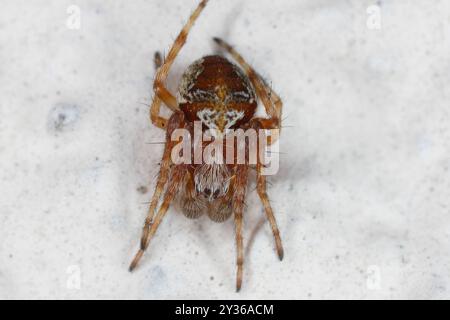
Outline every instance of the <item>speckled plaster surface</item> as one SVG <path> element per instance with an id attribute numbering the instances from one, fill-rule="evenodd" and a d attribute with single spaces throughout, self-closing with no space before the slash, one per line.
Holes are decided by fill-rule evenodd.
<path id="1" fill-rule="evenodd" d="M 191 222 L 173 206 L 136 273 L 126 271 L 137 245 L 149 198 L 154 184 L 163 147 L 147 143 L 162 141 L 165 133 L 149 124 L 148 111 L 153 75 L 152 57 L 155 50 L 167 50 L 197 1 L 160 0 L 110 1 L 2 0 L 0 24 L 0 298 L 116 299 L 247 298 L 338 298 L 450 298 L 450 183 L 449 166 L 450 144 L 449 114 L 450 86 L 450 5 L 448 1 L 283 0 L 211 1 L 193 31 L 169 78 L 169 87 L 174 89 L 185 67 L 200 56 L 216 52 L 211 38 L 219 35 L 233 44 L 284 98 L 285 129 L 282 133 L 280 173 L 271 178 L 270 194 L 285 245 L 285 261 L 277 261 L 271 233 L 251 182 L 244 237 L 246 249 L 243 291 L 235 293 L 234 234 L 232 221 L 217 225 L 204 218 Z M 80 30 L 67 28 L 68 6 L 75 5 L 82 9 Z M 381 29 L 367 28 L 368 8 L 376 4 L 381 11 Z"/>

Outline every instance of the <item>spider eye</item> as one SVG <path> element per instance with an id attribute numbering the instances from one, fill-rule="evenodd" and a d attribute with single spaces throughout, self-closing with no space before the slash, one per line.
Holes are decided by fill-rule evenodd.
<path id="1" fill-rule="evenodd" d="M 217 198 L 218 197 L 220 192 L 218 188 L 217 191 L 216 189 L 213 195 L 214 198 Z"/>
<path id="2" fill-rule="evenodd" d="M 209 188 L 205 188 L 204 190 L 204 194 L 208 196 L 208 198 L 211 194 L 211 190 Z"/>

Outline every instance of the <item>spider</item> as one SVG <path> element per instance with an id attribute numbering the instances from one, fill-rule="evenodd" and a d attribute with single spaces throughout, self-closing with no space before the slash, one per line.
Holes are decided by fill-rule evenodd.
<path id="1" fill-rule="evenodd" d="M 188 67 L 181 79 L 177 98 L 166 88 L 165 83 L 172 64 L 182 48 L 192 27 L 207 4 L 209 0 L 201 0 L 176 39 L 164 61 L 159 54 L 155 54 L 156 77 L 154 83 L 154 96 L 150 111 L 151 122 L 156 126 L 166 131 L 166 141 L 155 190 L 151 200 L 148 214 L 145 220 L 139 249 L 130 266 L 130 272 L 135 269 L 165 216 L 172 201 L 179 196 L 183 214 L 189 218 L 197 218 L 206 212 L 209 218 L 216 222 L 223 222 L 234 215 L 237 256 L 236 290 L 240 291 L 242 284 L 244 256 L 242 231 L 243 227 L 243 217 L 250 164 L 246 161 L 242 164 L 237 163 L 225 164 L 175 164 L 171 157 L 175 142 L 170 138 L 176 129 L 183 128 L 192 132 L 194 121 L 201 121 L 203 130 L 214 128 L 221 132 L 230 128 L 270 130 L 279 129 L 282 109 L 282 100 L 270 88 L 234 48 L 219 38 L 213 40 L 237 61 L 241 68 L 219 55 L 205 56 Z M 283 260 L 283 249 L 279 231 L 266 191 L 266 177 L 262 172 L 264 165 L 259 157 L 256 164 L 257 190 L 273 234 L 279 259 Z M 257 97 L 263 102 L 268 118 L 254 117 L 257 106 Z M 168 119 L 159 115 L 162 102 L 174 113 Z M 268 144 L 275 142 L 268 137 Z M 225 150 L 231 146 L 225 145 Z"/>

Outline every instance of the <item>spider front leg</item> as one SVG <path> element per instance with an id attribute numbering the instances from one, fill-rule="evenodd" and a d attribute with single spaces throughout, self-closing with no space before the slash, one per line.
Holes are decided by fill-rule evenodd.
<path id="1" fill-rule="evenodd" d="M 233 201 L 233 206 L 235 225 L 236 248 L 237 250 L 237 258 L 236 262 L 237 266 L 236 289 L 238 291 L 240 291 L 242 285 L 243 271 L 244 256 L 242 231 L 243 223 L 243 212 L 244 208 L 247 184 L 248 176 L 248 164 L 242 165 L 237 165 L 235 173 L 235 179 Z"/>
<path id="2" fill-rule="evenodd" d="M 164 118 L 160 116 L 160 109 L 162 102 L 160 98 L 155 94 L 150 110 L 150 118 L 152 123 L 156 126 L 164 130 L 167 126 L 168 119 Z M 161 66 L 163 62 L 162 63 L 162 58 L 160 52 L 156 52 L 154 56 L 154 60 L 155 70 L 157 71 Z"/>
<path id="3" fill-rule="evenodd" d="M 187 37 L 193 25 L 206 5 L 209 0 L 202 0 L 199 4 L 196 9 L 192 14 L 187 22 L 174 42 L 162 66 L 158 70 L 154 83 L 154 91 L 156 96 L 170 108 L 174 112 L 179 110 L 177 100 L 169 91 L 165 86 L 165 82 L 171 67 L 175 59 L 186 42 Z"/>
<path id="4" fill-rule="evenodd" d="M 174 130 L 184 126 L 184 115 L 180 112 L 175 112 L 168 121 L 168 127 L 166 135 L 166 143 L 163 158 L 161 162 L 160 170 L 154 194 L 153 194 L 149 210 L 143 228 L 140 246 L 139 250 L 132 262 L 129 268 L 131 272 L 135 268 L 142 257 L 158 227 L 166 213 L 170 204 L 184 179 L 186 169 L 184 165 L 173 166 L 171 159 L 171 155 L 172 149 L 176 142 L 172 141 L 171 136 Z M 171 175 L 170 180 L 162 203 L 155 219 L 153 219 L 155 211 L 162 193 L 167 183 L 170 173 Z"/>

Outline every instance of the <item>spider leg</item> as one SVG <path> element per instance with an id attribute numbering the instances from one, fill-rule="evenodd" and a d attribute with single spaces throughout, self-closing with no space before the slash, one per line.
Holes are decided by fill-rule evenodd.
<path id="1" fill-rule="evenodd" d="M 267 93 L 268 93 L 274 106 L 277 116 L 276 118 L 272 118 L 276 124 L 268 125 L 270 126 L 274 126 L 279 131 L 273 131 L 272 129 L 272 133 L 271 135 L 268 139 L 268 145 L 271 145 L 277 141 L 278 141 L 281 128 L 281 124 L 282 110 L 283 104 L 281 99 L 279 95 L 274 91 L 272 89 L 260 75 L 258 75 L 259 78 L 263 84 Z"/>
<path id="2" fill-rule="evenodd" d="M 240 291 L 242 285 L 244 256 L 242 231 L 243 225 L 243 212 L 246 192 L 248 175 L 248 165 L 238 165 L 236 170 L 235 179 L 235 185 L 233 199 L 233 206 L 235 225 L 235 231 L 237 254 L 237 267 L 236 290 Z"/>
<path id="3" fill-rule="evenodd" d="M 265 150 L 258 150 L 258 154 L 256 167 L 257 179 L 257 192 L 260 198 L 263 205 L 266 216 L 270 224 L 275 241 L 278 256 L 281 261 L 284 256 L 284 252 L 281 239 L 279 230 L 277 224 L 267 193 L 267 183 L 266 176 L 262 174 L 264 163 L 263 165 L 263 160 L 265 157 Z M 266 129 L 273 129 L 277 127 L 278 123 L 273 119 L 255 118 L 251 120 L 251 127 L 257 130 Z"/>
<path id="4" fill-rule="evenodd" d="M 167 127 L 167 123 L 168 119 L 165 118 L 160 116 L 160 109 L 162 101 L 161 101 L 159 97 L 155 97 L 153 100 L 150 110 L 150 119 L 153 124 L 159 128 L 164 129 Z"/>
<path id="5" fill-rule="evenodd" d="M 217 44 L 228 52 L 240 65 L 242 67 L 249 78 L 257 93 L 264 105 L 267 114 L 272 121 L 271 122 L 276 124 L 275 128 L 271 129 L 279 129 L 281 120 L 282 110 L 282 101 L 278 94 L 276 94 L 250 65 L 245 60 L 233 47 L 220 38 L 214 38 L 214 40 Z M 279 137 L 278 132 L 273 131 L 272 136 L 268 138 L 268 144 L 270 145 L 277 141 Z"/>
<path id="6" fill-rule="evenodd" d="M 167 78 L 170 69 L 175 59 L 185 43 L 188 35 L 193 25 L 206 5 L 209 0 L 202 0 L 194 11 L 176 39 L 173 44 L 162 66 L 158 69 L 154 83 L 154 90 L 157 97 L 163 102 L 173 111 L 179 110 L 177 101 L 175 97 L 171 94 L 165 86 L 165 82 Z"/>
<path id="7" fill-rule="evenodd" d="M 149 225 L 148 232 L 144 232 L 140 248 L 130 265 L 129 270 L 133 271 L 139 262 L 148 246 L 152 238 L 156 232 L 159 226 L 167 212 L 170 204 L 174 198 L 183 180 L 186 173 L 186 169 L 184 165 L 179 165 L 174 168 L 172 172 L 172 176 L 166 191 L 163 201 L 153 222 Z"/>
<path id="8" fill-rule="evenodd" d="M 167 182 L 172 164 L 171 159 L 171 153 L 174 143 L 171 139 L 171 135 L 176 128 L 182 127 L 184 119 L 182 112 L 177 112 L 172 115 L 168 123 L 168 129 L 166 133 L 166 143 L 164 152 L 160 167 L 160 171 L 155 189 L 143 228 L 141 242 L 140 246 L 142 253 L 137 253 L 142 255 L 148 245 L 151 234 L 151 230 L 154 223 L 153 219 L 155 211 L 162 193 Z M 140 258 L 138 258 L 135 265 L 130 266 L 130 270 L 134 269 L 135 266 Z"/>
<path id="9" fill-rule="evenodd" d="M 150 118 L 152 123 L 156 126 L 164 130 L 167 126 L 168 119 L 165 118 L 160 116 L 160 109 L 162 101 L 161 100 L 157 95 L 155 95 L 150 109 Z M 156 52 L 154 56 L 154 60 L 155 70 L 157 70 L 161 67 L 162 63 L 162 58 L 160 52 Z"/>
<path id="10" fill-rule="evenodd" d="M 280 260 L 282 260 L 284 256 L 284 252 L 281 239 L 280 234 L 275 217 L 273 213 L 267 193 L 267 185 L 266 176 L 261 174 L 262 164 L 258 161 L 257 168 L 257 192 L 260 198 L 265 210 L 266 216 L 270 224 L 275 241 L 277 253 Z"/>
<path id="11" fill-rule="evenodd" d="M 267 83 L 258 73 L 259 80 L 260 79 L 263 84 L 266 91 L 270 97 L 271 101 L 272 102 L 275 109 L 276 115 L 277 113 L 277 117 L 281 122 L 281 119 L 283 103 L 280 97 Z"/>

